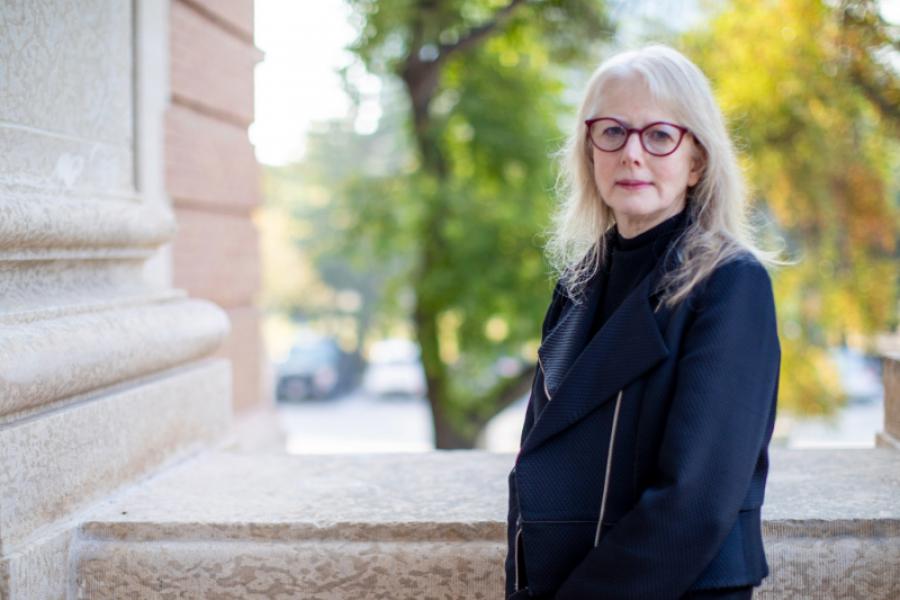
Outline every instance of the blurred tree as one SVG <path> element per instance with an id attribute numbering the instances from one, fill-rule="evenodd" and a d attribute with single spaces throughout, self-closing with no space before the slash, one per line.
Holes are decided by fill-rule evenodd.
<path id="1" fill-rule="evenodd" d="M 391 270 L 368 260 L 371 251 L 362 243 L 350 245 L 340 243 L 331 232 L 342 227 L 345 206 L 335 201 L 345 183 L 364 173 L 384 170 L 377 157 L 386 153 L 385 144 L 396 143 L 396 130 L 389 127 L 376 136 L 361 136 L 354 131 L 352 118 L 319 123 L 308 134 L 304 159 L 293 164 L 265 167 L 263 179 L 265 204 L 255 218 L 261 232 L 261 248 L 263 255 L 263 306 L 269 314 L 283 315 L 295 321 L 314 322 L 320 329 L 339 338 L 345 348 L 359 354 L 361 344 L 376 317 L 379 292 Z M 347 320 L 353 321 L 352 335 L 347 336 Z"/>
<path id="2" fill-rule="evenodd" d="M 784 407 L 802 412 L 828 412 L 841 403 L 841 395 L 824 347 L 843 343 L 850 334 L 869 334 L 897 325 L 898 258 L 897 241 L 900 230 L 897 172 L 900 165 L 897 136 L 900 126 L 900 78 L 898 74 L 898 30 L 880 18 L 876 1 L 781 0 L 777 2 L 733 0 L 700 31 L 685 36 L 684 49 L 713 80 L 719 100 L 744 146 L 748 178 L 759 199 L 782 227 L 797 265 L 780 272 L 775 279 L 783 352 L 780 401 Z"/>
<path id="3" fill-rule="evenodd" d="M 402 275 L 393 281 L 412 287 L 410 312 L 422 356 L 438 448 L 470 447 L 487 419 L 529 390 L 532 367 L 513 377 L 499 377 L 493 367 L 502 356 L 525 357 L 532 365 L 541 319 L 552 287 L 537 235 L 547 226 L 553 181 L 549 153 L 560 145 L 564 65 L 571 65 L 587 55 L 593 43 L 610 37 L 611 29 L 599 0 L 348 0 L 359 20 L 361 35 L 351 48 L 373 74 L 402 82 L 410 129 L 411 157 L 401 169 L 380 176 L 360 175 L 346 187 L 347 238 L 379 258 L 398 260 Z"/>

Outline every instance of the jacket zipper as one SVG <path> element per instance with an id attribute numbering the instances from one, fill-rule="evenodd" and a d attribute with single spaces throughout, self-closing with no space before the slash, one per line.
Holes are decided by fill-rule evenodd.
<path id="1" fill-rule="evenodd" d="M 594 543 L 595 548 L 599 544 L 601 529 L 606 507 L 614 446 L 617 424 L 622 398 L 623 390 L 619 390 L 617 397 L 609 443 L 602 496 Z"/>
<path id="2" fill-rule="evenodd" d="M 540 368 L 541 372 L 541 378 L 544 392 L 546 396 L 548 401 L 551 401 L 551 396 L 547 384 L 545 375 L 545 371 L 542 363 L 540 355 L 538 353 L 538 364 Z"/>
<path id="3" fill-rule="evenodd" d="M 514 559 L 515 565 L 515 572 L 514 591 L 519 591 L 521 588 L 520 557 L 520 550 L 522 530 L 521 521 L 521 515 L 517 515 L 517 529 L 515 539 Z"/>

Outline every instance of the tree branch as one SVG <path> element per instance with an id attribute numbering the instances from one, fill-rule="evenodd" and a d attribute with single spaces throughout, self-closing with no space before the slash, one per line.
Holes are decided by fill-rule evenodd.
<path id="1" fill-rule="evenodd" d="M 861 72 L 858 71 L 851 73 L 852 80 L 861 89 L 868 100 L 876 106 L 881 114 L 896 124 L 900 123 L 900 111 L 898 103 L 888 96 L 900 97 L 895 88 L 889 87 L 883 88 L 870 82 Z"/>
<path id="2" fill-rule="evenodd" d="M 511 0 L 507 5 L 497 11 L 491 19 L 483 24 L 471 29 L 463 35 L 455 42 L 451 44 L 440 44 L 438 49 L 439 51 L 437 61 L 443 61 L 452 54 L 456 52 L 465 50 L 477 44 L 510 18 L 519 5 L 523 4 L 525 0 Z"/>

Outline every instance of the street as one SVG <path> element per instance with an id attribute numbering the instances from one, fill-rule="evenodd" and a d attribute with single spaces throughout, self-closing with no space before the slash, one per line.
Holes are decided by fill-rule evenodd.
<path id="1" fill-rule="evenodd" d="M 280 422 L 287 438 L 286 451 L 293 454 L 321 453 L 423 452 L 434 448 L 430 410 L 424 398 L 379 398 L 366 395 L 357 390 L 335 399 L 307 401 L 296 403 L 281 403 L 278 407 Z M 790 448 L 873 448 L 875 432 L 882 428 L 883 403 L 880 398 L 866 402 L 848 404 L 831 419 L 815 418 L 794 419 L 785 415 L 779 415 L 772 444 Z M 513 452 L 517 451 L 527 398 L 523 398 L 500 413 L 489 423 L 478 446 L 484 449 L 499 452 Z"/>

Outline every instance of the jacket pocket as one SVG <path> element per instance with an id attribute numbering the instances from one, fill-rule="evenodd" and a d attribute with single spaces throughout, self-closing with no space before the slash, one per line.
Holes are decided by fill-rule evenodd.
<path id="1" fill-rule="evenodd" d="M 520 541 L 520 558 L 524 558 L 522 567 L 527 567 L 527 586 L 534 595 L 546 594 L 556 590 L 593 547 L 597 524 L 596 520 L 522 521 Z M 603 529 L 610 525 L 604 521 Z"/>
<path id="2" fill-rule="evenodd" d="M 756 585 L 769 573 L 762 541 L 760 509 L 739 510 L 736 521 L 717 553 L 691 587 L 691 590 L 736 586 L 751 584 Z"/>

